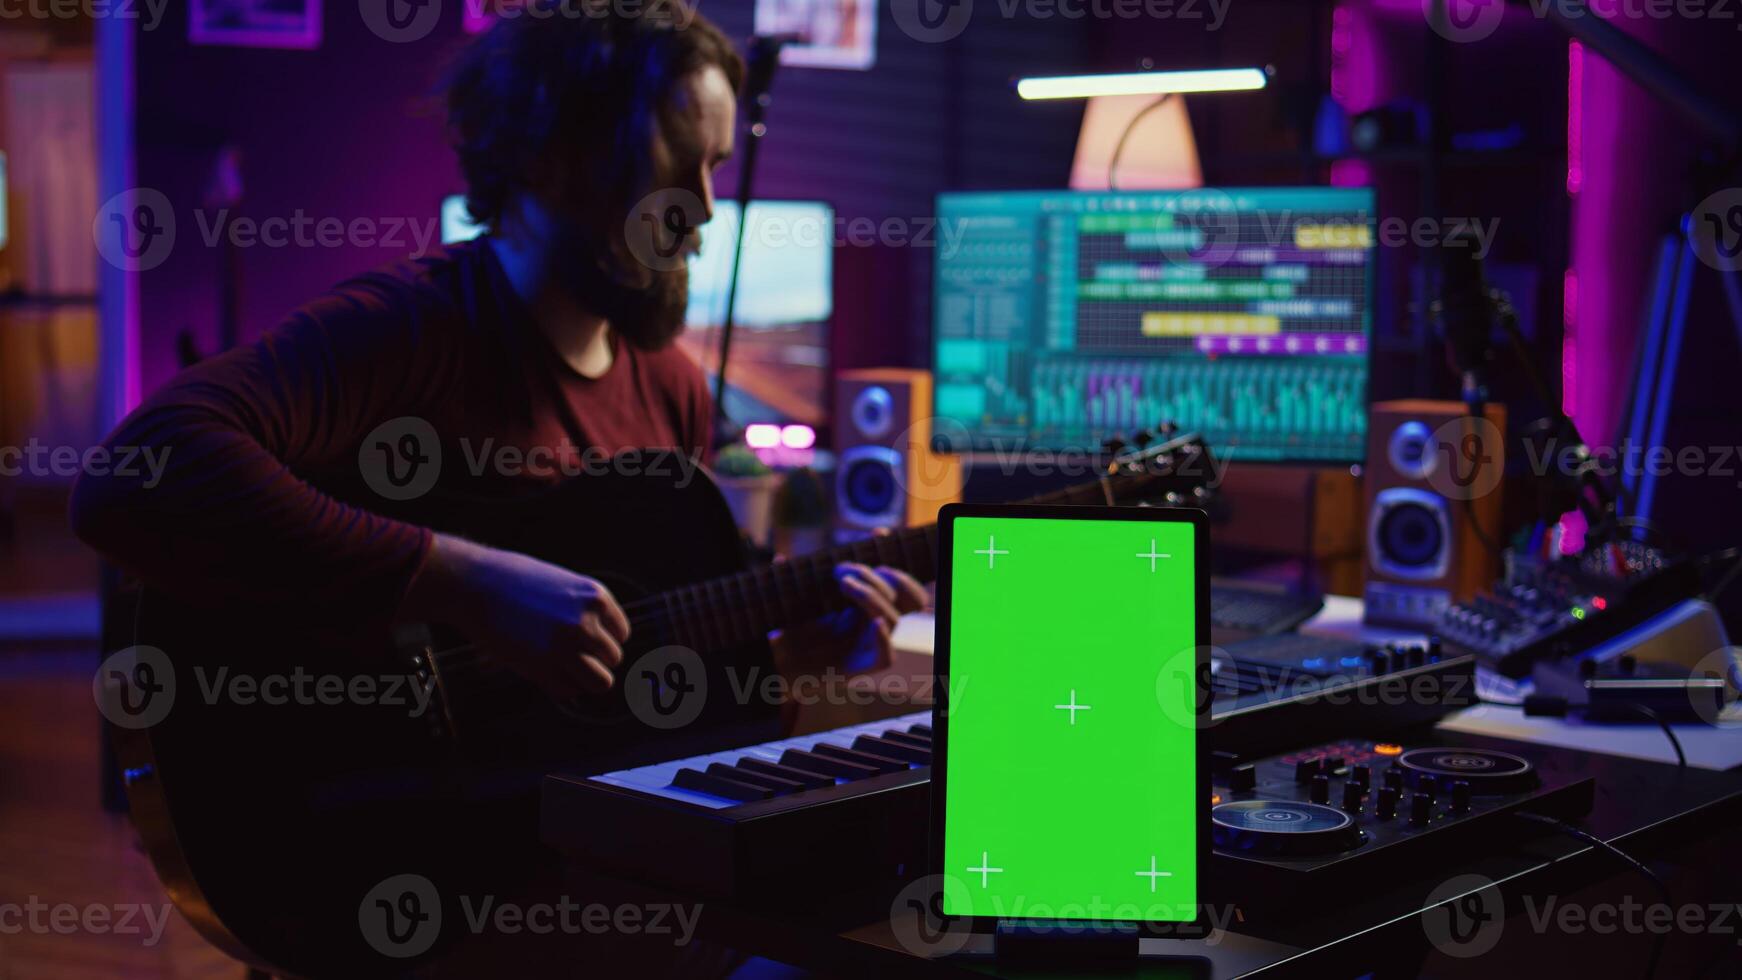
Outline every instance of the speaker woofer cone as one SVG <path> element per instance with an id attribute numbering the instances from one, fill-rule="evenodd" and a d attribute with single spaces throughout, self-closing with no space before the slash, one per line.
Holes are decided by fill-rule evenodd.
<path id="1" fill-rule="evenodd" d="M 1370 517 L 1368 544 L 1374 568 L 1388 575 L 1405 580 L 1428 580 L 1442 577 L 1449 567 L 1452 549 L 1450 513 L 1448 501 L 1439 495 L 1412 488 L 1387 488 L 1376 496 Z"/>
<path id="2" fill-rule="evenodd" d="M 877 446 L 857 446 L 843 453 L 839 465 L 837 489 L 837 510 L 846 522 L 859 527 L 873 528 L 899 522 L 902 514 L 903 492 L 899 470 L 903 460 L 895 450 Z"/>

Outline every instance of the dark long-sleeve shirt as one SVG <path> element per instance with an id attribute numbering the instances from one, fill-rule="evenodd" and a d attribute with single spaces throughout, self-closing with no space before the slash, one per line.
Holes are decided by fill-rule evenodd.
<path id="1" fill-rule="evenodd" d="M 187 369 L 146 400 L 107 439 L 112 458 L 162 459 L 159 480 L 141 463 L 126 473 L 84 474 L 75 486 L 71 509 L 73 526 L 82 540 L 157 587 L 200 600 L 294 601 L 390 614 L 428 551 L 431 531 L 380 514 L 394 497 L 434 486 L 487 495 L 524 489 L 528 480 L 553 482 L 619 451 L 642 448 L 676 449 L 700 460 L 712 407 L 702 373 L 676 346 L 649 353 L 616 340 L 614 364 L 596 380 L 576 374 L 554 351 L 514 294 L 487 240 L 482 239 L 360 276 L 307 305 L 263 338 Z"/>

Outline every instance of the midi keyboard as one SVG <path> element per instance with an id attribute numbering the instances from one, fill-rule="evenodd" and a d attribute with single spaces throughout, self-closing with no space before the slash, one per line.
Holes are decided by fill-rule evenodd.
<path id="1" fill-rule="evenodd" d="M 541 830 L 546 843 L 599 868 L 709 896 L 748 898 L 792 893 L 793 887 L 829 890 L 847 882 L 898 873 L 925 855 L 932 712 L 926 710 L 852 726 L 594 775 L 553 774 L 544 780 Z M 1236 644 L 1215 658 L 1209 738 L 1218 754 L 1240 755 L 1354 733 L 1378 733 L 1431 722 L 1474 697 L 1473 658 L 1444 656 L 1426 649 L 1373 648 L 1329 639 L 1284 634 Z"/>

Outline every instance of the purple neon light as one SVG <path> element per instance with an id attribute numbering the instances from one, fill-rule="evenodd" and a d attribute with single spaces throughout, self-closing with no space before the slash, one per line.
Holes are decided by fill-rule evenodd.
<path id="1" fill-rule="evenodd" d="M 1579 42 L 1573 41 L 1568 43 L 1568 103 L 1566 136 L 1567 146 L 1567 166 L 1566 187 L 1568 195 L 1578 195 L 1583 184 L 1583 149 L 1582 144 L 1583 112 L 1584 48 Z"/>
<path id="2" fill-rule="evenodd" d="M 1330 83 L 1331 95 L 1347 117 L 1371 107 L 1376 100 L 1378 63 L 1373 31 L 1364 14 L 1348 4 L 1340 4 L 1332 10 Z M 1370 186 L 1373 178 L 1371 166 L 1365 160 L 1342 159 L 1331 162 L 1330 185 L 1340 187 Z"/>

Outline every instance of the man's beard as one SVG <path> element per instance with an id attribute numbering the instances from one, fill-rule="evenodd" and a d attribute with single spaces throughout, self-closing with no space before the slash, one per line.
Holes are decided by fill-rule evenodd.
<path id="1" fill-rule="evenodd" d="M 601 260 L 595 249 L 584 243 L 579 235 L 565 235 L 572 240 L 562 244 L 558 251 L 564 258 L 560 265 L 562 286 L 581 307 L 605 318 L 616 333 L 633 346 L 643 350 L 656 351 L 668 346 L 684 329 L 688 303 L 688 265 L 671 270 L 642 270 L 648 278 L 644 283 L 627 283 L 606 271 L 609 259 Z"/>

